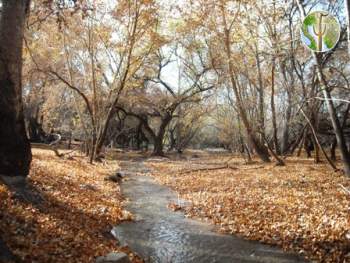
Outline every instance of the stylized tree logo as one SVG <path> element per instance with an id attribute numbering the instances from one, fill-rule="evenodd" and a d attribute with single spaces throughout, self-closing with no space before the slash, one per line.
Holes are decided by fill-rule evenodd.
<path id="1" fill-rule="evenodd" d="M 340 34 L 340 25 L 337 19 L 332 15 L 324 11 L 319 11 L 308 14 L 304 20 L 301 27 L 301 39 L 306 46 L 313 51 L 318 52 L 325 52 L 330 50 L 334 48 L 339 40 Z"/>
<path id="2" fill-rule="evenodd" d="M 317 51 L 321 52 L 322 50 L 323 40 L 323 36 L 325 35 L 327 28 L 327 24 L 323 23 L 323 17 L 327 17 L 329 15 L 327 14 L 322 13 L 318 13 L 316 14 L 317 20 L 317 28 L 316 30 L 316 25 L 313 25 L 313 31 L 314 33 L 317 37 Z"/>

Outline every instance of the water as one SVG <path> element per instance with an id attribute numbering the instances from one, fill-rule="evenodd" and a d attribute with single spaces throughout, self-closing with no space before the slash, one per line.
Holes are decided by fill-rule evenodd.
<path id="1" fill-rule="evenodd" d="M 171 202 L 178 202 L 177 194 L 166 187 L 158 184 L 149 176 L 135 175 L 135 173 L 145 171 L 142 162 L 124 162 L 122 166 L 127 170 L 127 178 L 122 184 L 122 191 L 124 196 L 129 199 L 126 209 L 132 212 L 136 217 L 134 222 L 125 222 L 115 227 L 113 231 L 122 245 L 127 245 L 147 262 L 174 263 L 184 263 L 191 262 L 202 263 L 249 262 L 262 262 L 271 263 L 278 262 L 283 263 L 302 262 L 306 262 L 295 255 L 286 253 L 277 248 L 266 245 L 263 245 L 258 242 L 247 241 L 231 235 L 226 235 L 215 233 L 213 226 L 197 221 L 185 218 L 181 212 L 173 212 L 166 207 Z"/>

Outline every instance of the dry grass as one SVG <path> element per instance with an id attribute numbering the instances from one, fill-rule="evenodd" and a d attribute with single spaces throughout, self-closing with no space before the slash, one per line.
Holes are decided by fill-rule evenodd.
<path id="1" fill-rule="evenodd" d="M 14 198 L 12 193 L 4 186 L 0 184 L 0 234 L 15 255 L 19 256 L 24 262 L 93 262 L 95 257 L 114 251 L 127 250 L 117 246 L 115 241 L 109 233 L 112 226 L 129 217 L 128 213 L 122 209 L 122 201 L 119 186 L 113 183 L 104 181 L 105 176 L 115 172 L 118 168 L 117 162 L 113 161 L 103 164 L 89 165 L 83 156 L 75 156 L 73 160 L 57 158 L 51 151 L 34 149 L 32 166 L 29 178 L 29 183 L 35 192 L 41 195 L 45 201 L 39 205 L 24 203 Z"/>
<path id="2" fill-rule="evenodd" d="M 319 262 L 350 262 L 350 196 L 341 189 L 340 184 L 348 188 L 350 187 L 350 180 L 339 173 L 332 172 L 325 164 L 314 164 L 312 160 L 300 158 L 288 158 L 286 167 L 277 167 L 272 164 L 263 164 L 258 162 L 247 166 L 239 157 L 231 160 L 230 165 L 239 168 L 235 170 L 228 170 L 204 171 L 183 173 L 190 170 L 208 166 L 214 167 L 228 159 L 228 155 L 203 155 L 198 159 L 193 159 L 186 161 L 177 161 L 149 162 L 148 165 L 155 169 L 153 176 L 160 182 L 169 186 L 179 192 L 181 197 L 188 200 L 193 204 L 188 207 L 184 208 L 188 216 L 201 218 L 217 224 L 223 232 L 237 234 L 246 238 L 260 241 L 281 246 L 287 250 L 293 250 Z"/>

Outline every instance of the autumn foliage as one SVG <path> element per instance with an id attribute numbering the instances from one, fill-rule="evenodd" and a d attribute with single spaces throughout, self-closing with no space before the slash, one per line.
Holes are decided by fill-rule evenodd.
<path id="1" fill-rule="evenodd" d="M 119 185 L 104 180 L 105 176 L 115 172 L 119 166 L 114 161 L 103 164 L 89 165 L 85 157 L 75 156 L 71 159 L 59 159 L 50 151 L 34 149 L 32 167 L 29 179 L 29 183 L 33 189 L 44 201 L 39 204 L 30 204 L 19 201 L 5 186 L 0 185 L 0 235 L 15 255 L 27 262 L 93 262 L 94 258 L 114 251 L 128 251 L 117 246 L 117 242 L 110 233 L 112 226 L 129 218 L 130 214 L 122 209 L 122 202 Z"/>

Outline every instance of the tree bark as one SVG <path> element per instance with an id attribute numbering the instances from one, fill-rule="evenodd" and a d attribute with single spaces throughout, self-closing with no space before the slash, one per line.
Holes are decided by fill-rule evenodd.
<path id="1" fill-rule="evenodd" d="M 336 136 L 333 140 L 331 147 L 331 159 L 332 161 L 336 161 L 336 153 L 337 141 Z M 345 111 L 343 116 L 342 129 L 344 129 L 345 128 L 349 113 L 350 109 L 350 105 L 349 103 Z"/>
<path id="2" fill-rule="evenodd" d="M 345 11 L 346 15 L 347 23 L 347 32 L 348 48 L 348 52 L 350 56 L 350 0 L 344 0 Z"/>
<path id="3" fill-rule="evenodd" d="M 164 156 L 163 145 L 163 138 L 159 136 L 156 136 L 154 139 L 154 147 L 152 155 L 155 156 Z"/>
<path id="4" fill-rule="evenodd" d="M 161 124 L 159 128 L 158 134 L 154 135 L 156 134 L 153 135 L 154 145 L 154 149 L 152 155 L 155 156 L 164 156 L 164 152 L 163 150 L 164 146 L 163 142 L 165 134 L 166 129 L 168 125 L 172 119 L 172 116 L 170 115 L 166 115 L 162 120 Z"/>
<path id="5" fill-rule="evenodd" d="M 313 136 L 310 138 L 312 138 L 312 142 L 314 146 L 315 154 L 314 159 L 315 163 L 319 163 L 321 162 L 320 155 L 320 147 L 322 147 L 318 142 L 317 133 L 314 131 L 318 129 L 318 117 L 317 112 L 312 111 L 311 116 L 310 125 L 309 123 Z M 302 109 L 301 110 L 302 112 Z"/>
<path id="6" fill-rule="evenodd" d="M 274 57 L 272 61 L 271 76 L 271 102 L 270 100 L 271 106 L 272 115 L 273 133 L 273 141 L 276 153 L 279 154 L 280 154 L 280 150 L 278 142 L 278 134 L 276 117 L 275 102 L 274 98 L 275 96 L 275 68 L 276 66 L 275 59 Z"/>
<path id="7" fill-rule="evenodd" d="M 303 147 L 305 144 L 307 137 L 308 130 L 307 129 L 303 132 L 303 136 L 301 141 L 300 142 L 297 154 L 297 157 L 300 157 L 301 155 L 301 154 Z"/>
<path id="8" fill-rule="evenodd" d="M 282 137 L 282 141 L 281 145 L 282 149 L 282 154 L 286 154 L 289 146 L 289 133 L 290 125 L 289 125 L 292 113 L 292 101 L 290 91 L 287 91 L 287 98 L 288 96 L 287 104 L 288 102 L 287 106 L 285 118 L 283 128 Z"/>
<path id="9" fill-rule="evenodd" d="M 264 136 L 264 140 L 266 144 L 266 146 L 269 150 L 274 158 L 275 158 L 277 162 L 276 165 L 279 166 L 285 166 L 285 163 L 282 158 L 279 157 L 273 150 L 269 144 L 269 143 L 265 137 Z"/>
<path id="10" fill-rule="evenodd" d="M 27 176 L 29 172 L 32 155 L 29 141 L 26 134 L 24 119 L 22 97 L 22 55 L 24 26 L 30 2 L 29 0 L 3 0 L 2 3 L 0 22 L 0 109 L 0 121 L 1 125 L 0 134 L 0 174 L 8 176 Z"/>
<path id="11" fill-rule="evenodd" d="M 292 146 L 291 144 L 290 151 L 290 155 L 293 155 L 294 153 L 294 152 L 299 145 L 303 139 L 304 137 L 304 133 L 307 126 L 308 125 L 304 125 L 304 126 L 301 131 L 299 135 L 293 144 Z"/>
<path id="12" fill-rule="evenodd" d="M 256 44 L 256 53 L 255 58 L 256 56 L 256 62 L 258 78 L 259 87 L 258 90 L 259 100 L 258 98 L 259 118 L 259 125 L 260 131 L 262 134 L 263 139 L 265 136 L 265 123 L 264 96 L 264 90 L 262 77 L 261 68 L 261 64 L 258 51 L 258 47 Z"/>

